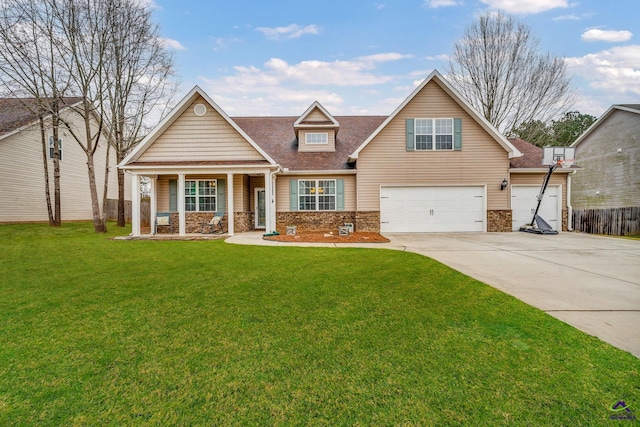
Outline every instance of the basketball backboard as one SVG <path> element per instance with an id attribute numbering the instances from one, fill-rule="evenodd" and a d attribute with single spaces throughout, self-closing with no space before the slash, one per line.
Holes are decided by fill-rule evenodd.
<path id="1" fill-rule="evenodd" d="M 553 165 L 558 164 L 559 161 L 570 160 L 575 161 L 575 147 L 543 147 L 543 157 L 542 164 L 550 166 Z"/>

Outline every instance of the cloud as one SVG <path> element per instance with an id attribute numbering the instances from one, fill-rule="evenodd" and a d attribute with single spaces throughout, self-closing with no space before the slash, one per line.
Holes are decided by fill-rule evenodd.
<path id="1" fill-rule="evenodd" d="M 277 27 L 273 28 L 267 27 L 262 27 L 256 28 L 256 31 L 262 32 L 267 38 L 277 40 L 283 37 L 290 39 L 298 38 L 306 34 L 319 34 L 319 28 L 315 25 L 308 25 L 303 27 L 297 24 L 292 24 L 285 27 Z"/>
<path id="2" fill-rule="evenodd" d="M 424 4 L 423 5 L 424 7 L 433 8 L 445 7 L 456 6 L 464 4 L 463 1 L 457 0 L 425 0 Z"/>
<path id="3" fill-rule="evenodd" d="M 433 56 L 428 56 L 424 58 L 431 61 L 449 61 L 450 57 L 448 54 L 440 54 Z"/>
<path id="4" fill-rule="evenodd" d="M 581 36 L 582 40 L 589 42 L 601 41 L 610 42 L 622 42 L 627 41 L 631 39 L 633 35 L 630 31 L 625 30 L 619 31 L 610 31 L 595 28 L 585 31 Z"/>
<path id="5" fill-rule="evenodd" d="M 242 42 L 242 40 L 238 38 L 232 37 L 226 38 L 218 37 L 212 38 L 211 39 L 214 44 L 213 51 L 220 51 L 225 50 L 229 48 L 233 45 Z"/>
<path id="6" fill-rule="evenodd" d="M 174 39 L 166 38 L 160 38 L 165 48 L 169 49 L 178 50 L 186 50 L 188 49 L 184 46 L 178 41 Z"/>
<path id="7" fill-rule="evenodd" d="M 535 14 L 558 8 L 565 8 L 569 7 L 568 0 L 482 0 L 480 1 L 493 9 L 499 9 L 512 14 Z"/>

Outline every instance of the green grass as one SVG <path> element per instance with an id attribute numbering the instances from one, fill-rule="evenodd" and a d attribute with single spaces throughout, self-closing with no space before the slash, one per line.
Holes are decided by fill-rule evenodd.
<path id="1" fill-rule="evenodd" d="M 66 224 L 57 230 L 44 225 L 0 225 L 0 425 L 496 425 L 611 425 L 609 406 L 621 399 L 640 412 L 640 360 L 433 260 L 413 254 L 386 250 L 236 246 L 219 241 L 114 241 L 92 232 L 91 224 Z M 129 233 L 110 224 L 110 236 Z"/>

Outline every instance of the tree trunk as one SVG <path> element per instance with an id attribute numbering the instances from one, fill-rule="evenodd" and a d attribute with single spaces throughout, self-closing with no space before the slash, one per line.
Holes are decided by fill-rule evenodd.
<path id="1" fill-rule="evenodd" d="M 58 102 L 58 100 L 54 96 L 53 103 L 52 125 L 53 131 L 53 157 L 54 179 L 54 222 L 52 225 L 57 226 L 61 226 L 61 205 L 60 172 L 60 157 L 59 134 Z"/>
<path id="2" fill-rule="evenodd" d="M 39 118 L 40 126 L 42 148 L 43 162 L 44 175 L 45 189 L 45 196 L 46 200 L 49 223 L 50 226 L 55 226 L 55 219 L 53 213 L 51 201 L 50 187 L 49 176 L 48 163 L 48 159 L 47 152 L 48 154 L 47 140 L 44 125 L 44 120 L 41 115 Z"/>
<path id="3" fill-rule="evenodd" d="M 125 226 L 125 180 L 124 171 L 120 169 L 117 170 L 118 188 L 118 203 L 117 224 L 120 228 Z"/>

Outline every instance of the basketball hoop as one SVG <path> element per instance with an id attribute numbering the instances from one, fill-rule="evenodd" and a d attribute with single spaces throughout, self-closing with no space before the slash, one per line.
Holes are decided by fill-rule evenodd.
<path id="1" fill-rule="evenodd" d="M 575 159 L 558 159 L 557 162 L 558 166 L 559 166 L 563 168 L 569 168 L 575 165 Z"/>

